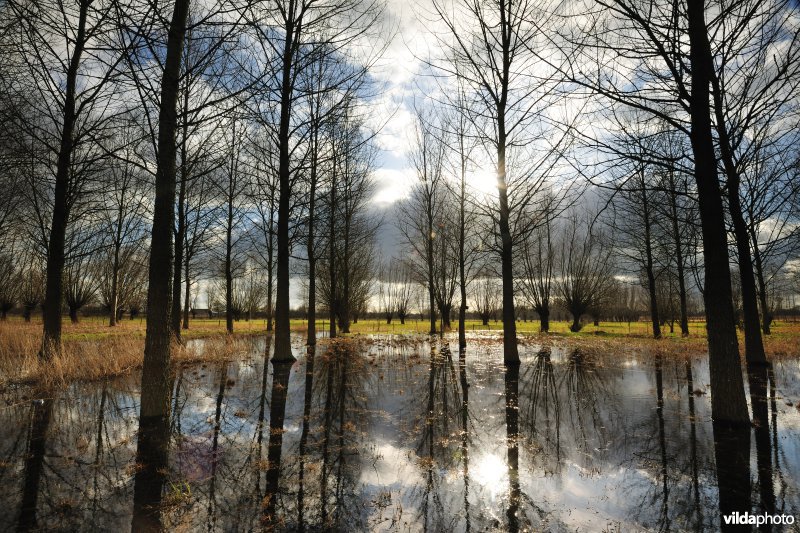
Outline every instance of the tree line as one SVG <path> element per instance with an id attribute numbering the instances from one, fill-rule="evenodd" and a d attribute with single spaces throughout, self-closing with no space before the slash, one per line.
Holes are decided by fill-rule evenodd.
<path id="1" fill-rule="evenodd" d="M 73 321 L 90 301 L 100 301 L 114 326 L 124 310 L 147 313 L 144 381 L 166 390 L 170 350 L 188 324 L 203 279 L 209 304 L 223 308 L 229 333 L 237 317 L 263 307 L 275 339 L 275 360 L 293 360 L 289 333 L 290 277 L 303 278 L 309 345 L 316 344 L 318 315 L 325 315 L 331 338 L 373 307 L 402 319 L 412 307 L 428 309 L 430 334 L 448 328 L 455 314 L 463 353 L 467 312 L 502 315 L 505 363 L 519 364 L 516 327 L 520 306 L 533 308 L 546 332 L 556 303 L 572 315 L 572 331 L 580 329 L 582 315 L 622 314 L 620 300 L 643 299 L 656 338 L 667 321 L 687 333 L 689 311 L 699 293 L 707 327 L 715 418 L 735 423 L 748 419 L 735 328 L 742 321 L 748 369 L 767 364 L 762 337 L 769 334 L 778 288 L 790 283 L 798 244 L 797 141 L 798 22 L 796 5 L 788 0 L 704 2 L 630 0 L 561 2 L 441 0 L 418 6 L 417 18 L 431 37 L 430 50 L 421 58 L 428 97 L 417 103 L 408 161 L 417 178 L 394 221 L 381 220 L 372 204 L 379 153 L 374 105 L 383 88 L 375 69 L 393 33 L 385 5 L 377 0 L 219 0 L 201 5 L 182 0 L 160 5 L 134 0 L 78 0 L 71 2 L 8 0 L 0 12 L 0 96 L 3 206 L 0 215 L 0 297 L 3 313 L 18 304 L 28 317 L 41 304 L 43 320 L 42 360 L 59 357 L 64 307 Z M 394 223 L 402 236 L 404 261 L 380 261 L 375 247 L 380 224 Z M 475 191 L 474 175 L 488 168 L 495 182 L 494 193 Z M 623 279 L 637 280 L 642 292 L 621 288 Z M 142 413 L 164 413 L 163 406 L 142 406 Z"/>

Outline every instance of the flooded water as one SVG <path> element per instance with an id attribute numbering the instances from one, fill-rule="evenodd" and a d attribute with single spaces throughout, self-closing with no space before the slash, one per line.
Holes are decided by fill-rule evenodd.
<path id="1" fill-rule="evenodd" d="M 45 398 L 23 386 L 2 392 L 0 452 L 0 530 L 205 530 L 209 531 L 284 530 L 466 531 L 517 530 L 574 531 L 719 530 L 721 509 L 800 516 L 800 409 L 800 360 L 778 360 L 765 394 L 766 419 L 740 440 L 713 439 L 707 360 L 627 353 L 587 354 L 564 348 L 523 347 L 520 369 L 503 367 L 500 342 L 473 338 L 463 363 L 448 347 L 416 339 L 372 339 L 356 347 L 343 343 L 302 355 L 293 366 L 265 364 L 266 340 L 253 340 L 251 357 L 232 362 L 186 366 L 175 375 L 168 426 L 139 429 L 139 377 L 131 376 L 104 383 L 78 384 Z"/>

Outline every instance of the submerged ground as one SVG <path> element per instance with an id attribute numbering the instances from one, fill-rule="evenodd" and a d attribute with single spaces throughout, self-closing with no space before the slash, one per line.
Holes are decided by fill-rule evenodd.
<path id="1" fill-rule="evenodd" d="M 36 385 L 8 384 L 0 396 L 0 504 L 0 529 L 121 530 L 161 527 L 167 530 L 247 531 L 270 527 L 281 530 L 485 531 L 526 529 L 556 531 L 719 530 L 719 497 L 735 501 L 757 513 L 763 509 L 800 517 L 800 357 L 776 357 L 768 394 L 769 424 L 753 428 L 751 445 L 743 451 L 750 459 L 725 464 L 751 480 L 749 491 L 737 486 L 718 487 L 715 443 L 712 434 L 707 358 L 645 350 L 577 348 L 559 340 L 546 347 L 533 339 L 522 347 L 520 371 L 504 369 L 499 339 L 489 333 L 473 333 L 463 362 L 452 339 L 431 342 L 424 336 L 375 336 L 323 344 L 308 354 L 297 336 L 298 362 L 284 370 L 264 363 L 270 342 L 262 337 L 247 340 L 248 351 L 233 360 L 180 365 L 176 370 L 167 438 L 166 466 L 146 476 L 148 460 L 137 456 L 139 374 L 45 390 Z"/>

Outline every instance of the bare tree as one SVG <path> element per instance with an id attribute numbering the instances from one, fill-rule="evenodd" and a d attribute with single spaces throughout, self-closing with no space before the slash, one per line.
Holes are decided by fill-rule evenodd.
<path id="1" fill-rule="evenodd" d="M 738 344 L 734 323 L 724 208 L 715 152 L 711 115 L 710 84 L 715 73 L 705 16 L 705 2 L 656 2 L 649 0 L 596 0 L 595 7 L 572 19 L 574 23 L 557 29 L 554 39 L 563 52 L 558 58 L 563 65 L 548 57 L 539 58 L 559 70 L 562 76 L 611 104 L 640 110 L 663 121 L 690 139 L 694 158 L 694 172 L 703 240 L 704 296 L 707 324 L 712 387 L 717 391 L 712 400 L 715 419 L 739 422 L 747 418 L 743 381 L 738 364 Z M 578 6 L 563 6 L 570 11 Z M 611 77 L 599 72 L 614 72 Z M 596 69 L 599 62 L 605 69 Z"/>
<path id="2" fill-rule="evenodd" d="M 25 98 L 34 113 L 20 116 L 25 130 L 50 152 L 50 171 L 52 178 L 52 200 L 46 234 L 47 257 L 45 299 L 43 309 L 43 338 L 40 356 L 46 360 L 60 354 L 64 271 L 66 256 L 65 241 L 69 225 L 76 217 L 72 209 L 86 191 L 88 171 L 99 157 L 98 144 L 114 114 L 108 104 L 127 49 L 118 40 L 114 1 L 81 0 L 75 3 L 37 2 L 34 6 L 25 0 L 7 2 L 5 14 L 10 14 L 14 20 L 3 34 L 18 52 L 13 57 L 20 62 L 8 66 L 19 74 L 16 83 L 19 95 Z"/>
<path id="3" fill-rule="evenodd" d="M 613 285 L 612 270 L 612 248 L 610 244 L 605 243 L 599 231 L 592 227 L 591 221 L 581 220 L 577 215 L 573 215 L 567 221 L 562 232 L 559 252 L 559 275 L 557 283 L 558 291 L 566 309 L 573 317 L 570 331 L 577 332 L 582 330 L 581 317 L 592 310 L 601 308 Z"/>
<path id="4" fill-rule="evenodd" d="M 495 315 L 497 310 L 501 308 L 502 302 L 499 290 L 500 284 L 497 278 L 493 277 L 493 273 L 489 271 L 482 271 L 482 277 L 477 277 L 474 283 L 473 298 L 473 303 L 475 310 L 483 325 L 488 325 L 490 318 Z"/>
<path id="5" fill-rule="evenodd" d="M 94 300 L 98 289 L 97 262 L 92 260 L 92 257 L 103 244 L 92 237 L 95 233 L 95 228 L 89 227 L 80 232 L 72 231 L 67 239 L 79 240 L 80 244 L 71 246 L 72 254 L 67 259 L 64 270 L 64 299 L 69 311 L 69 316 L 72 323 L 79 323 L 78 311 Z"/>
<path id="6" fill-rule="evenodd" d="M 330 336 L 336 336 L 336 324 L 343 333 L 349 333 L 350 322 L 365 310 L 374 277 L 373 260 L 375 234 L 381 222 L 368 209 L 374 189 L 372 173 L 376 153 L 371 143 L 372 136 L 358 119 L 350 116 L 346 107 L 340 118 L 331 128 L 332 153 L 329 191 L 324 208 L 328 233 L 325 245 L 327 252 L 324 262 L 328 272 L 327 280 L 319 280 L 319 289 L 329 311 L 331 320 Z"/>
<path id="7" fill-rule="evenodd" d="M 539 317 L 541 332 L 548 332 L 550 326 L 551 304 L 555 293 L 556 248 L 553 234 L 555 222 L 551 214 L 545 214 L 544 223 L 522 241 L 521 254 L 522 273 L 519 279 L 520 292 Z"/>
<path id="8" fill-rule="evenodd" d="M 126 263 L 134 260 L 148 229 L 145 219 L 148 214 L 148 197 L 145 187 L 146 181 L 140 169 L 131 162 L 142 157 L 137 152 L 142 148 L 132 124 L 128 123 L 123 128 L 118 138 L 124 147 L 116 151 L 120 157 L 109 161 L 107 170 L 109 189 L 104 197 L 105 203 L 101 216 L 108 247 L 108 266 L 101 267 L 101 287 L 100 292 L 104 294 L 109 312 L 109 326 L 115 326 L 122 308 L 128 303 L 124 298 L 120 298 L 122 273 L 134 271 L 135 267 Z"/>
<path id="9" fill-rule="evenodd" d="M 497 238 L 503 285 L 504 359 L 507 364 L 519 364 L 514 303 L 513 249 L 516 230 L 523 230 L 515 222 L 515 216 L 536 200 L 560 151 L 544 145 L 545 120 L 533 122 L 548 105 L 548 84 L 550 80 L 546 63 L 540 62 L 529 50 L 543 43 L 539 30 L 545 24 L 546 15 L 530 0 L 494 2 L 459 0 L 451 3 L 433 2 L 432 11 L 437 23 L 443 23 L 448 31 L 437 36 L 446 56 L 436 63 L 435 67 L 456 79 L 462 80 L 468 91 L 470 119 L 491 155 L 496 170 L 497 188 L 497 205 L 489 212 Z M 513 156 L 516 164 L 510 167 Z"/>
<path id="10" fill-rule="evenodd" d="M 148 430 L 164 425 L 169 418 L 170 385 L 169 370 L 173 338 L 171 316 L 172 284 L 174 251 L 173 239 L 176 195 L 176 135 L 178 126 L 177 107 L 181 58 L 185 39 L 186 25 L 189 8 L 189 0 L 175 0 L 170 20 L 163 71 L 161 77 L 158 128 L 158 144 L 151 245 L 148 270 L 147 319 L 144 359 L 142 374 L 142 400 L 140 408 L 140 429 Z M 135 505 L 147 496 L 134 494 Z"/>
<path id="11" fill-rule="evenodd" d="M 436 334 L 436 300 L 437 266 L 433 257 L 437 252 L 437 227 L 444 219 L 445 188 L 443 170 L 446 145 L 436 133 L 432 125 L 423 118 L 422 112 L 418 110 L 414 134 L 414 150 L 410 156 L 411 162 L 416 171 L 418 180 L 404 206 L 404 217 L 399 223 L 399 229 L 411 253 L 410 260 L 416 277 L 427 289 L 430 318 L 429 334 Z"/>
<path id="12" fill-rule="evenodd" d="M 320 3 L 313 0 L 274 0 L 266 4 L 257 4 L 253 10 L 257 40 L 268 58 L 275 61 L 267 67 L 271 70 L 264 78 L 276 83 L 267 89 L 275 98 L 277 125 L 274 141 L 277 148 L 278 175 L 277 258 L 277 286 L 274 360 L 293 360 L 290 339 L 289 317 L 290 243 L 290 218 L 297 167 L 293 167 L 293 154 L 300 141 L 295 134 L 299 122 L 304 120 L 293 113 L 297 101 L 300 73 L 313 66 L 318 57 L 315 50 L 324 46 L 328 54 L 341 53 L 357 36 L 370 31 L 380 15 L 380 6 L 377 2 L 348 0 Z"/>

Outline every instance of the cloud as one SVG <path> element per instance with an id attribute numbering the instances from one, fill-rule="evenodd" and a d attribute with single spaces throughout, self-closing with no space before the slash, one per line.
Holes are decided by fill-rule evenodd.
<path id="1" fill-rule="evenodd" d="M 374 203 L 387 206 L 394 203 L 399 200 L 407 198 L 416 180 L 414 170 L 410 168 L 399 169 L 387 168 L 379 168 L 374 173 L 376 185 L 376 193 L 373 199 Z"/>

